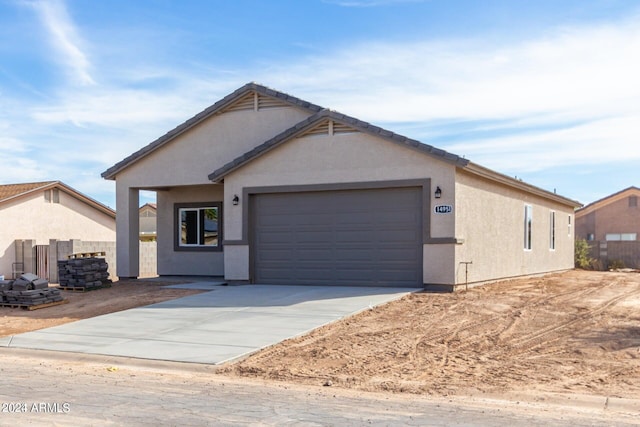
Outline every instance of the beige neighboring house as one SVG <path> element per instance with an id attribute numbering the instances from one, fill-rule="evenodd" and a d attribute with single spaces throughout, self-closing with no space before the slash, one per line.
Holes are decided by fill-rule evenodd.
<path id="1" fill-rule="evenodd" d="M 34 254 L 25 254 L 26 266 L 15 266 L 17 252 L 23 249 L 16 246 L 16 240 L 32 240 L 35 245 L 48 245 L 51 239 L 61 240 L 106 241 L 115 242 L 115 211 L 59 181 L 42 182 L 0 185 L 0 274 L 8 278 L 12 276 L 15 270 L 23 270 L 27 272 L 35 272 L 35 266 L 31 264 L 36 262 Z"/>
<path id="2" fill-rule="evenodd" d="M 116 181 L 118 276 L 138 277 L 139 190 L 156 190 L 158 275 L 213 275 L 236 281 L 266 284 L 407 286 L 450 290 L 466 283 L 475 284 L 505 278 L 571 269 L 574 264 L 574 210 L 580 203 L 488 169 L 459 156 L 272 89 L 250 82 L 102 173 L 103 178 Z"/>
<path id="3" fill-rule="evenodd" d="M 147 242 L 155 241 L 157 236 L 157 205 L 154 203 L 146 203 L 139 208 L 139 216 L 140 220 L 139 229 L 139 233 L 140 241 Z"/>

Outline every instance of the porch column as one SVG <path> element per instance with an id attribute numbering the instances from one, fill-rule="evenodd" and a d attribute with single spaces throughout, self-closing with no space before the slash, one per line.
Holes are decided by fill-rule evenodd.
<path id="1" fill-rule="evenodd" d="M 139 274 L 139 190 L 116 183 L 116 253 L 117 275 L 120 278 L 137 278 Z"/>

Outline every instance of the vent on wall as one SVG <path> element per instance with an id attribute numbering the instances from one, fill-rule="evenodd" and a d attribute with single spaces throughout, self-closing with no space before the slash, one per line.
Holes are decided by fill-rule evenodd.
<path id="1" fill-rule="evenodd" d="M 45 201 L 48 203 L 60 203 L 59 194 L 59 190 L 57 189 L 48 189 L 50 190 L 45 190 L 44 195 Z"/>
<path id="2" fill-rule="evenodd" d="M 333 121 L 334 120 L 328 120 L 323 122 L 312 128 L 300 136 L 318 135 L 328 135 L 357 132 L 357 130 L 347 125 Z"/>
<path id="3" fill-rule="evenodd" d="M 259 94 L 256 92 L 251 92 L 242 97 L 221 111 L 224 112 L 246 110 L 252 110 L 257 111 L 261 109 L 271 108 L 286 107 L 289 105 L 280 100 Z"/>

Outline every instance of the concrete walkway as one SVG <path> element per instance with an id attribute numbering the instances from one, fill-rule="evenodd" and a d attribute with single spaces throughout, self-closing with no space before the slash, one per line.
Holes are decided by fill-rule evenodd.
<path id="1" fill-rule="evenodd" d="M 301 335 L 318 327 L 374 306 L 399 298 L 417 289 L 354 287 L 249 285 L 237 286 L 216 286 L 212 283 L 212 291 L 138 308 L 96 317 L 42 330 L 0 338 L 0 346 L 120 356 L 171 361 L 217 364 L 239 358 L 286 339 Z M 206 286 L 200 281 L 197 286 Z"/>

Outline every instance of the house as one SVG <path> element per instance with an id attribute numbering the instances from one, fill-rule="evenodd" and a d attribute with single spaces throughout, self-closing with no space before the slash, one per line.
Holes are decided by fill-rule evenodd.
<path id="1" fill-rule="evenodd" d="M 211 275 L 248 283 L 404 286 L 452 289 L 460 285 L 573 268 L 573 214 L 579 203 L 488 169 L 459 156 L 255 83 L 250 82 L 102 173 L 103 178 L 116 181 L 118 268 L 119 277 L 138 277 L 138 206 L 140 189 L 157 192 L 158 275 Z"/>
<path id="2" fill-rule="evenodd" d="M 38 272 L 38 264 L 51 263 L 44 248 L 53 240 L 109 241 L 114 244 L 116 227 L 115 212 L 110 208 L 83 194 L 59 181 L 40 182 L 0 185 L 0 274 L 9 277 L 19 272 Z M 20 243 L 24 240 L 30 243 L 26 248 Z M 38 252 L 36 246 L 42 246 L 43 251 Z M 52 264 L 55 266 L 55 253 Z"/>
<path id="3" fill-rule="evenodd" d="M 157 233 L 157 205 L 154 203 L 146 203 L 139 208 L 139 235 L 140 241 L 148 242 L 151 241 L 155 241 Z"/>
<path id="4" fill-rule="evenodd" d="M 640 189 L 632 186 L 586 205 L 575 212 L 576 230 L 576 239 L 586 239 L 592 247 L 592 256 L 602 261 L 604 268 L 612 261 L 618 261 L 628 267 L 640 268 L 640 242 L 638 238 L 640 234 L 640 209 L 637 204 L 640 197 Z"/>

